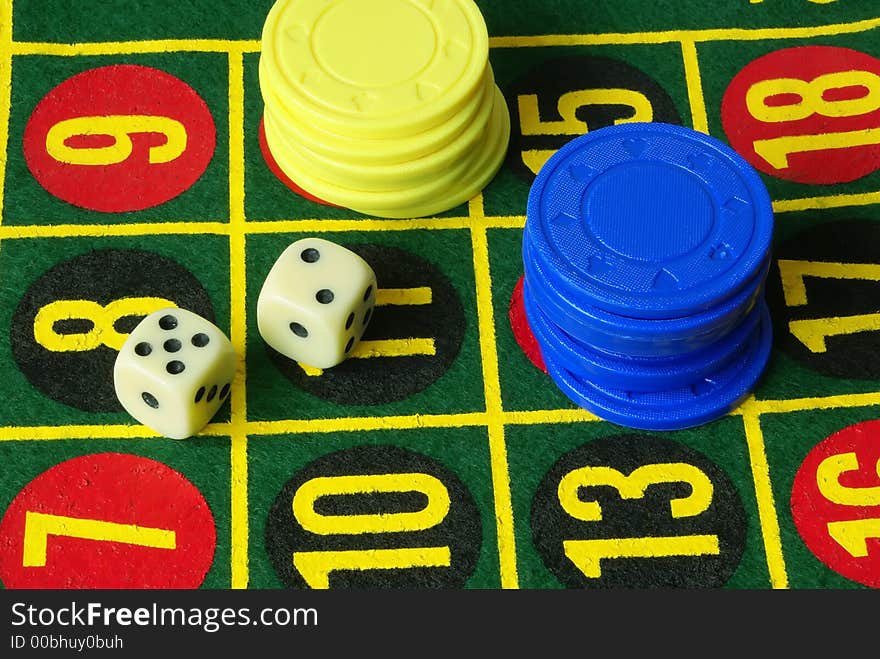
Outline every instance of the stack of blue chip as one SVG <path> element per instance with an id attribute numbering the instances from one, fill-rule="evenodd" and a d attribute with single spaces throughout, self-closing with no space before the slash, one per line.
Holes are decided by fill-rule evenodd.
<path id="1" fill-rule="evenodd" d="M 524 282 L 523 294 L 526 316 L 552 380 L 574 402 L 604 419 L 635 429 L 671 430 L 697 426 L 723 416 L 739 405 L 757 385 L 771 354 L 772 328 L 764 297 L 773 229 L 773 214 L 769 195 L 757 172 L 730 147 L 705 134 L 684 127 L 658 123 L 628 123 L 596 130 L 572 140 L 547 161 L 530 189 L 523 241 Z"/>

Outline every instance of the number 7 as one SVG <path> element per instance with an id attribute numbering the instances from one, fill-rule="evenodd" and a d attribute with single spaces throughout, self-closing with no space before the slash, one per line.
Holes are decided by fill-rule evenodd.
<path id="1" fill-rule="evenodd" d="M 39 513 L 26 511 L 23 550 L 23 567 L 42 567 L 46 566 L 48 536 L 52 535 L 99 541 L 123 543 L 161 549 L 176 549 L 176 535 L 174 531 L 133 525 Z"/>

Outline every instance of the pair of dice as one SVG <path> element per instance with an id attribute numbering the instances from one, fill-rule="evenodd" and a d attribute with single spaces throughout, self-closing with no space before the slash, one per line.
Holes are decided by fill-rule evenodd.
<path id="1" fill-rule="evenodd" d="M 228 337 L 210 321 L 188 310 L 172 307 L 157 311 L 147 316 L 135 327 L 118 353 L 114 367 L 114 385 L 118 400 L 132 417 L 166 438 L 183 439 L 194 435 L 208 423 L 229 395 L 237 365 L 237 354 Z M 281 354 L 305 365 L 325 369 L 339 364 L 351 354 L 369 324 L 375 304 L 377 284 L 374 272 L 368 263 L 347 248 L 323 239 L 312 237 L 294 242 L 278 257 L 262 286 L 257 305 L 258 330 L 266 343 Z"/>

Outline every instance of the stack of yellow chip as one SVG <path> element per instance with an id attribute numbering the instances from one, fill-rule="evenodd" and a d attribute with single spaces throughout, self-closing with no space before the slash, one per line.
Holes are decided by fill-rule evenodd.
<path id="1" fill-rule="evenodd" d="M 510 122 L 506 104 L 495 82 L 488 56 L 488 33 L 482 14 L 473 0 L 277 0 L 268 14 L 263 30 L 259 75 L 264 104 L 264 127 L 267 144 L 280 169 L 303 189 L 322 200 L 377 217 L 419 217 L 439 213 L 467 201 L 483 189 L 499 170 L 508 146 Z"/>

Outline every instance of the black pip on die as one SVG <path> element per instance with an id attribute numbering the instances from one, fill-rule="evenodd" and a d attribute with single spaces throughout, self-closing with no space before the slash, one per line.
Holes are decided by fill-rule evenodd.
<path id="1" fill-rule="evenodd" d="M 364 259 L 345 247 L 323 239 L 312 237 L 293 242 L 277 259 L 264 282 L 257 302 L 257 320 L 259 332 L 268 345 L 283 355 L 304 365 L 325 369 L 339 364 L 352 354 L 370 321 L 375 304 L 377 283 L 374 271 Z"/>
<path id="2" fill-rule="evenodd" d="M 222 331 L 206 319 L 190 311 L 173 307 L 157 311 L 145 317 L 133 330 L 117 355 L 114 367 L 114 384 L 117 397 L 128 413 L 141 423 L 163 436 L 174 439 L 185 439 L 195 434 L 208 423 L 228 396 L 236 368 L 236 354 L 230 341 Z"/>

